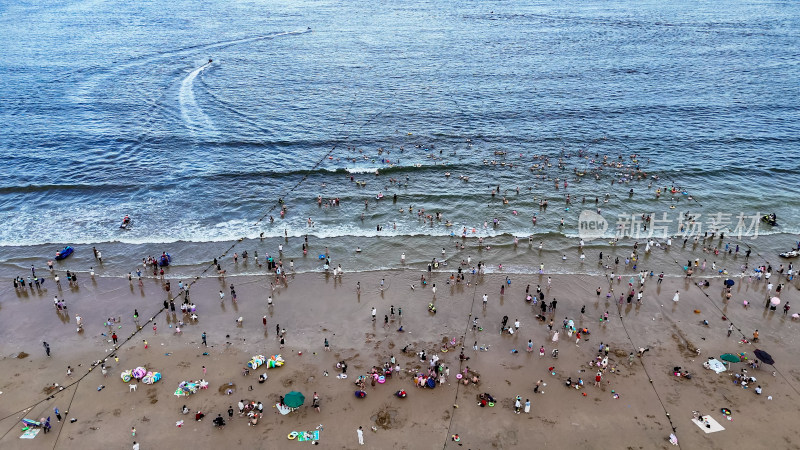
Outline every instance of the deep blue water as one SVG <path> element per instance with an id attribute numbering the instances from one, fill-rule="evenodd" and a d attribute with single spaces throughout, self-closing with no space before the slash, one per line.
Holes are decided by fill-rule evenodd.
<path id="1" fill-rule="evenodd" d="M 654 213 L 777 213 L 782 227 L 761 232 L 800 232 L 797 191 L 800 180 L 800 4 L 787 2 L 361 2 L 11 1 L 0 4 L 0 100 L 0 159 L 5 167 L 0 182 L 0 252 L 5 263 L 24 265 L 21 258 L 48 257 L 62 244 L 118 243 L 112 245 L 231 241 L 243 237 L 312 235 L 337 239 L 346 247 L 375 234 L 445 236 L 466 226 L 486 235 L 572 237 L 581 203 L 564 212 L 564 195 L 590 199 L 610 193 L 603 215 Z M 678 194 L 677 209 L 669 209 L 671 195 L 655 198 L 656 187 L 686 188 L 696 202 Z M 593 173 L 604 155 L 624 165 L 579 178 L 573 173 Z M 647 181 L 625 180 L 621 174 L 635 165 L 634 153 Z M 433 226 L 419 224 L 417 209 L 444 214 Z M 317 208 L 316 196 L 341 198 L 340 208 Z M 548 155 L 552 167 L 531 171 L 535 155 Z M 134 217 L 133 229 L 121 232 L 117 226 L 124 213 Z M 290 206 L 283 220 L 275 207 L 280 197 Z M 570 180 L 568 189 L 554 190 L 555 178 Z M 538 211 L 540 197 L 552 200 L 547 212 Z M 496 216 L 502 226 L 482 230 Z M 499 185 L 502 193 L 492 199 L 490 189 Z M 367 186 L 356 188 L 349 173 Z M 388 197 L 375 204 L 378 191 Z M 373 169 L 388 169 L 377 178 Z M 398 205 L 387 199 L 397 193 Z"/>

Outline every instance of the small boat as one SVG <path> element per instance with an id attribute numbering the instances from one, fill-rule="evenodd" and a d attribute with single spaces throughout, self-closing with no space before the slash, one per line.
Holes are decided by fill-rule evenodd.
<path id="1" fill-rule="evenodd" d="M 131 218 L 127 215 L 125 215 L 119 228 L 123 229 L 127 229 L 132 223 L 132 222 Z"/>
<path id="2" fill-rule="evenodd" d="M 163 253 L 159 259 L 159 266 L 164 267 L 168 266 L 171 262 L 171 256 L 167 253 Z"/>
<path id="3" fill-rule="evenodd" d="M 71 255 L 74 251 L 74 250 L 71 246 L 67 246 L 62 250 L 56 253 L 55 260 L 62 260 L 66 258 Z"/>
<path id="4" fill-rule="evenodd" d="M 779 254 L 780 257 L 787 258 L 795 258 L 799 256 L 800 256 L 800 250 L 796 249 L 795 249 L 785 252 Z"/>
<path id="5" fill-rule="evenodd" d="M 772 213 L 768 214 L 761 217 L 761 221 L 769 225 L 774 226 L 778 226 L 776 214 Z"/>

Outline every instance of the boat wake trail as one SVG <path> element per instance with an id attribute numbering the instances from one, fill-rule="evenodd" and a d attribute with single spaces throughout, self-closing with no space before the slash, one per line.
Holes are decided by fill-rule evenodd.
<path id="1" fill-rule="evenodd" d="M 181 115 L 187 127 L 193 132 L 198 132 L 202 131 L 216 133 L 216 129 L 210 118 L 206 115 L 197 103 L 194 93 L 193 88 L 194 81 L 201 72 L 211 66 L 211 61 L 197 68 L 188 74 L 184 79 L 181 84 L 178 97 Z"/>
<path id="2" fill-rule="evenodd" d="M 217 131 L 211 119 L 205 114 L 196 101 L 193 88 L 194 81 L 201 72 L 211 66 L 212 62 L 210 61 L 191 72 L 185 77 L 181 84 L 179 92 L 179 102 L 181 114 L 185 124 L 189 130 L 195 133 L 202 132 L 217 134 Z M 309 29 L 301 31 L 292 31 L 263 36 L 258 36 L 222 42 L 205 46 L 205 50 L 220 48 L 274 38 L 281 36 L 309 33 Z"/>

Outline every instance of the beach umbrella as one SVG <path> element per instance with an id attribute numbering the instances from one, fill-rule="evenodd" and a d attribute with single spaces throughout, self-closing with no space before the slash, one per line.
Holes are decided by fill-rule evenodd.
<path id="1" fill-rule="evenodd" d="M 781 302 L 780 298 L 776 297 L 773 297 L 770 301 L 771 304 L 776 306 L 780 304 Z"/>
<path id="2" fill-rule="evenodd" d="M 729 286 L 733 286 L 735 284 L 734 280 L 730 279 L 726 279 L 728 280 L 725 280 L 725 285 L 731 287 Z"/>
<path id="3" fill-rule="evenodd" d="M 292 391 L 284 396 L 284 404 L 291 408 L 296 408 L 301 406 L 304 402 L 305 396 L 301 393 L 296 391 Z"/>
<path id="4" fill-rule="evenodd" d="M 738 355 L 727 353 L 720 356 L 720 359 L 733 363 L 736 363 L 741 362 L 741 358 Z"/>
<path id="5" fill-rule="evenodd" d="M 757 349 L 754 353 L 756 357 L 764 363 L 770 365 L 774 365 L 774 360 L 771 356 L 771 355 L 764 351 L 763 350 Z"/>

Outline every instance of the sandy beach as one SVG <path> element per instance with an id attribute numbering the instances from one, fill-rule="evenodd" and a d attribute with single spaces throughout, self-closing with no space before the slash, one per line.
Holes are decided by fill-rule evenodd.
<path id="1" fill-rule="evenodd" d="M 615 295 L 608 299 L 608 280 L 598 276 L 554 275 L 547 289 L 548 274 L 512 275 L 508 286 L 505 273 L 477 275 L 467 283 L 447 284 L 447 274 L 435 272 L 425 288 L 420 285 L 418 269 L 344 274 L 341 278 L 315 273 L 289 275 L 288 286 L 275 289 L 273 307 L 267 307 L 271 277 L 200 278 L 191 286 L 191 299 L 197 306 L 198 322 L 162 310 L 166 294 L 161 280 L 149 278 L 139 285 L 120 278 L 82 277 L 78 287 L 19 292 L 7 286 L 2 292 L 0 323 L 3 330 L 0 408 L 3 448 L 129 448 L 135 439 L 144 448 L 216 448 L 231 444 L 269 448 L 305 445 L 287 440 L 289 432 L 321 429 L 319 444 L 331 448 L 358 448 L 356 429 L 362 425 L 366 448 L 528 448 L 537 443 L 560 448 L 672 448 L 667 439 L 674 426 L 682 448 L 721 448 L 769 442 L 784 448 L 797 448 L 798 432 L 793 429 L 800 370 L 797 366 L 797 324 L 778 311 L 764 311 L 765 283 L 742 279 L 733 287 L 733 299 L 725 303 L 720 277 L 704 289 L 693 284 L 700 279 L 667 278 L 659 285 L 654 278 L 646 280 L 642 304 L 617 304 L 618 293 L 626 291 L 629 273 L 614 281 Z M 748 371 L 758 381 L 744 390 L 731 377 L 747 364 L 738 362 L 721 375 L 701 367 L 706 358 L 744 351 L 752 359 L 756 347 L 770 352 L 777 364 Z M 428 361 L 420 361 L 415 353 L 423 349 L 449 367 L 450 376 L 434 389 L 416 388 L 410 371 L 427 372 Z M 264 402 L 264 416 L 254 428 L 236 412 L 224 429 L 215 429 L 210 420 L 241 400 Z M 356 399 L 354 378 L 388 361 L 393 354 L 402 370 L 384 384 L 366 385 L 366 399 Z M 540 308 L 525 302 L 526 285 L 541 285 L 548 301 L 557 298 L 557 310 L 545 314 L 562 336 L 555 345 L 546 323 L 535 320 Z M 267 370 L 268 381 L 258 384 L 259 369 L 243 376 L 243 365 L 256 354 L 282 354 L 285 366 Z M 163 379 L 151 386 L 139 382 L 135 392 L 119 378 L 121 371 L 139 366 L 163 373 Z M 20 419 L 51 417 L 52 431 L 31 441 L 20 439 Z M 273 406 L 281 396 L 295 389 L 307 397 L 301 409 L 283 416 Z M 601 342 L 610 344 L 609 362 L 599 387 L 594 386 L 596 367 L 590 366 Z M 726 430 L 708 435 L 691 421 L 693 410 L 712 415 Z M 182 380 L 207 379 L 210 388 L 180 399 L 172 394 Z M 578 343 L 562 331 L 564 317 L 591 332 Z M 467 367 L 481 375 L 478 385 L 458 385 L 455 375 Z M 105 323 L 108 317 L 122 318 L 112 327 L 121 340 L 116 353 Z M 502 317 L 521 324 L 514 336 L 500 333 Z M 530 413 L 514 414 L 514 397 L 531 400 Z M 51 299 L 56 294 L 67 300 L 69 316 L 57 313 Z M 477 394 L 489 393 L 497 400 L 494 407 L 478 407 Z M 349 379 L 337 379 L 336 362 L 347 361 Z M 781 297 L 794 304 L 798 292 L 789 282 Z M 740 344 L 741 337 L 750 338 L 756 328 L 760 334 L 760 344 Z M 110 370 L 106 379 L 92 363 L 103 358 Z M 628 355 L 642 347 L 651 349 L 628 366 Z M 566 388 L 567 378 L 586 381 L 583 389 Z M 672 375 L 676 365 L 692 373 L 691 380 Z M 314 391 L 321 397 L 320 413 L 310 407 Z M 133 309 L 138 309 L 141 329 L 134 335 Z M 284 349 L 280 349 L 277 326 L 286 329 Z M 76 333 L 75 313 L 83 317 L 84 331 Z M 392 306 L 403 311 L 383 326 Z M 45 389 L 55 383 L 66 388 L 49 395 Z M 233 282 L 239 299 L 233 304 L 228 293 Z M 729 338 L 724 314 L 737 328 Z M 443 343 L 455 338 L 458 345 L 443 352 Z M 741 298 L 760 299 L 744 310 Z M 187 322 L 179 335 L 173 331 L 179 319 Z M 472 331 L 472 317 L 477 317 L 482 331 Z M 41 341 L 51 344 L 51 357 L 46 357 Z M 198 423 L 193 417 L 198 409 L 208 416 Z M 60 409 L 65 420 L 56 423 L 54 407 Z M 398 399 L 393 393 L 405 388 L 408 398 Z M 226 384 L 235 383 L 235 393 L 226 396 Z M 720 408 L 729 408 L 732 421 L 725 420 Z M 201 345 L 201 333 L 207 332 L 208 348 Z M 540 378 L 545 383 L 535 395 L 534 386 Z M 437 314 L 427 312 L 431 301 L 437 306 Z M 756 384 L 764 389 L 760 397 L 752 391 Z M 462 343 L 467 361 L 458 361 Z M 184 404 L 192 411 L 188 416 L 180 413 Z M 371 321 L 371 308 L 377 309 L 377 321 Z M 224 304 L 219 302 L 219 290 L 226 292 Z M 482 294 L 489 295 L 486 309 L 482 304 Z M 525 351 L 530 338 L 535 351 Z M 332 351 L 323 351 L 326 337 Z M 473 350 L 474 342 L 488 351 Z M 430 287 L 437 285 L 435 301 Z M 680 302 L 671 301 L 678 290 Z M 67 365 L 75 370 L 68 378 Z"/>

